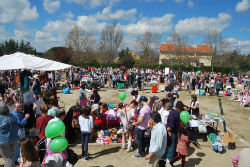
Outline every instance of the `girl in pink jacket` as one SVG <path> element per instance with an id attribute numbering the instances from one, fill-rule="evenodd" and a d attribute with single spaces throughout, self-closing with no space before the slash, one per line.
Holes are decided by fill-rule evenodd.
<path id="1" fill-rule="evenodd" d="M 182 126 L 184 127 L 181 127 L 178 137 L 178 142 L 176 150 L 177 154 L 178 153 L 177 155 L 172 162 L 169 163 L 173 166 L 173 163 L 179 160 L 180 159 L 182 159 L 182 167 L 186 166 L 185 165 L 185 161 L 186 157 L 188 154 L 188 148 L 190 143 L 192 142 L 195 146 L 199 148 L 200 147 L 199 143 L 193 141 L 189 141 L 188 132 L 188 127 L 185 125 Z"/>

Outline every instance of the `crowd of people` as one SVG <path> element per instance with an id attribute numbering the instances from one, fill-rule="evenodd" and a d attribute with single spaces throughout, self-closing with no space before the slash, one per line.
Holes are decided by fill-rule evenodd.
<path id="1" fill-rule="evenodd" d="M 16 165 L 23 166 L 70 166 L 74 165 L 72 157 L 68 155 L 68 148 L 61 152 L 53 152 L 49 147 L 52 139 L 45 137 L 45 128 L 50 122 L 57 121 L 63 121 L 66 128 L 65 132 L 61 135 L 66 137 L 69 144 L 75 143 L 76 133 L 81 133 L 82 155 L 87 161 L 91 158 L 88 151 L 88 144 L 90 139 L 97 139 L 97 131 L 113 128 L 117 128 L 122 139 L 122 148 L 130 152 L 134 150 L 133 143 L 138 144 L 138 153 L 132 157 L 139 158 L 143 157 L 153 166 L 173 166 L 177 160 L 182 159 L 182 166 L 185 166 L 185 158 L 188 154 L 188 148 L 190 143 L 194 144 L 199 148 L 197 141 L 189 139 L 189 134 L 190 128 L 180 121 L 180 113 L 185 110 L 188 110 L 190 114 L 199 117 L 199 103 L 196 95 L 192 93 L 190 103 L 185 105 L 180 101 L 175 102 L 179 97 L 178 91 L 180 87 L 190 90 L 203 89 L 207 95 L 219 95 L 220 91 L 225 89 L 225 84 L 228 82 L 233 89 L 235 82 L 242 83 L 246 82 L 247 77 L 240 75 L 223 75 L 219 73 L 183 72 L 171 72 L 165 73 L 165 70 L 135 69 L 137 68 L 129 69 L 122 67 L 118 69 L 106 68 L 100 69 L 91 67 L 87 68 L 81 68 L 55 72 L 31 72 L 27 70 L 19 71 L 5 71 L 0 73 L 0 91 L 2 99 L 0 103 L 0 154 L 5 161 L 5 166 L 11 167 Z M 133 100 L 128 104 L 121 103 L 116 106 L 110 106 L 104 102 L 106 100 L 101 98 L 98 92 L 100 81 L 109 87 L 117 89 L 122 88 L 131 88 L 132 92 Z M 60 81 L 64 72 L 66 77 L 65 87 L 73 89 L 78 87 L 79 91 L 79 100 L 66 112 L 58 106 L 57 91 L 61 83 Z M 161 105 L 159 110 L 153 111 L 149 103 L 148 97 L 139 95 L 139 91 L 151 83 L 166 83 L 165 91 L 166 97 L 161 99 Z M 34 135 L 39 143 L 35 143 L 30 133 L 33 128 L 37 128 L 37 134 Z M 86 76 L 93 79 L 84 83 L 82 78 Z M 149 129 L 150 139 L 144 138 L 148 133 Z M 100 78 L 99 82 L 92 82 L 96 78 Z M 86 96 L 88 91 L 91 96 Z M 113 113 L 109 109 L 115 109 Z"/>

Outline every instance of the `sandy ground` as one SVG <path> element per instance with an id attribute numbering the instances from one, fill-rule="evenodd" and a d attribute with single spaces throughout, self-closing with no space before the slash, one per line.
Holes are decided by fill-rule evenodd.
<path id="1" fill-rule="evenodd" d="M 199 141 L 201 144 L 201 149 L 194 148 L 193 146 L 190 147 L 186 165 L 187 167 L 200 166 L 232 166 L 231 160 L 234 154 L 243 148 L 246 147 L 249 142 L 250 136 L 249 134 L 250 130 L 250 125 L 249 116 L 250 112 L 249 108 L 244 108 L 240 107 L 239 102 L 235 102 L 231 101 L 229 97 L 221 97 L 227 128 L 234 132 L 237 137 L 237 148 L 234 150 L 228 150 L 222 154 L 213 152 L 208 146 L 208 142 Z M 89 149 L 90 154 L 94 159 L 87 161 L 80 157 L 81 151 L 79 143 L 76 144 L 79 144 L 71 148 L 78 154 L 80 159 L 75 166 L 79 167 L 86 166 L 91 166 L 96 167 L 103 166 L 107 167 L 120 166 L 146 166 L 146 162 L 143 158 L 137 159 L 132 158 L 132 155 L 136 154 L 136 151 L 129 153 L 121 149 L 121 144 L 113 144 L 109 145 L 101 146 L 94 144 L 90 144 Z M 220 113 L 217 97 L 203 96 L 199 96 L 198 98 L 200 105 L 200 113 L 206 114 L 207 112 Z M 116 90 L 109 88 L 103 88 L 99 93 L 102 97 L 101 101 L 106 103 L 117 104 L 121 102 L 118 97 L 119 92 L 124 90 Z M 72 90 L 70 94 L 58 94 L 60 102 L 59 101 L 60 107 L 65 107 L 66 111 L 73 105 L 77 102 L 78 96 L 78 90 Z M 183 103 L 188 105 L 190 102 L 190 92 L 184 91 L 180 91 L 180 99 Z M 151 92 L 151 88 L 148 88 L 143 91 L 139 92 L 140 95 L 144 95 L 148 97 L 155 95 L 161 97 L 165 96 L 163 92 L 154 94 Z M 127 97 L 124 103 L 128 103 L 133 99 L 128 91 L 127 93 Z M 3 160 L 0 158 L 0 165 L 3 165 Z M 181 162 L 180 161 L 175 164 L 179 167 Z M 219 129 L 223 129 L 221 125 L 219 125 Z"/>

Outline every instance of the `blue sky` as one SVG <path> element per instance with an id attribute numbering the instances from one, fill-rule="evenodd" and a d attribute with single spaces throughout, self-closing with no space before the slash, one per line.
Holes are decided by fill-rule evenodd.
<path id="1" fill-rule="evenodd" d="M 162 42 L 168 38 L 171 31 L 176 30 L 180 35 L 188 37 L 193 44 L 202 44 L 204 37 L 208 32 L 215 30 L 221 32 L 227 42 L 230 49 L 240 49 L 243 54 L 250 54 L 250 16 L 249 12 L 250 4 L 249 0 L 0 0 L 0 42 L 13 38 L 17 40 L 23 39 L 28 42 L 28 41 L 41 52 L 45 51 L 55 46 L 61 46 L 65 45 L 65 40 L 68 33 L 74 25 L 78 25 L 95 35 L 98 41 L 102 30 L 106 24 L 110 24 L 113 20 L 117 21 L 120 28 L 124 35 L 124 41 L 122 47 L 128 47 L 135 50 L 135 44 L 136 38 L 141 35 L 146 31 L 162 35 Z"/>

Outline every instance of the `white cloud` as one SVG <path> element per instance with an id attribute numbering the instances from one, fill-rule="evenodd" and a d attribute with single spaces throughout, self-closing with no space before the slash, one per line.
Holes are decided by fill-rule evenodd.
<path id="1" fill-rule="evenodd" d="M 236 38 L 227 38 L 225 39 L 228 44 L 234 49 L 238 49 L 242 51 L 241 52 L 244 54 L 250 54 L 250 46 L 249 48 L 250 44 L 250 40 L 245 40 L 245 41 L 234 39 Z"/>
<path id="2" fill-rule="evenodd" d="M 243 0 L 240 2 L 238 2 L 235 8 L 236 11 L 239 12 L 243 12 L 247 11 L 250 7 L 250 0 Z"/>
<path id="3" fill-rule="evenodd" d="M 0 0 L 0 23 L 19 22 L 27 21 L 31 21 L 36 20 L 39 16 L 39 15 L 35 6 L 31 7 L 29 0 Z"/>
<path id="4" fill-rule="evenodd" d="M 5 29 L 4 26 L 0 26 L 0 41 L 2 41 L 7 40 L 8 33 Z"/>
<path id="5" fill-rule="evenodd" d="M 127 10 L 120 9 L 113 13 L 111 11 L 111 7 L 109 6 L 105 8 L 101 11 L 103 12 L 98 12 L 97 14 L 93 15 L 93 17 L 99 20 L 115 20 L 119 19 L 126 20 L 135 20 L 135 16 L 137 12 L 136 8 L 131 9 Z"/>
<path id="6" fill-rule="evenodd" d="M 105 4 L 108 4 L 108 1 L 106 0 L 68 0 L 66 1 L 80 4 L 85 7 L 87 8 L 91 7 L 89 8 L 95 8 Z"/>
<path id="7" fill-rule="evenodd" d="M 144 0 L 147 2 L 164 2 L 166 0 Z"/>
<path id="8" fill-rule="evenodd" d="M 106 25 L 106 23 L 104 22 L 98 22 L 94 17 L 84 16 L 79 16 L 77 22 L 76 20 L 76 24 L 83 28 L 85 30 L 92 33 L 97 34 L 101 32 Z"/>
<path id="9" fill-rule="evenodd" d="M 128 34 L 132 34 L 136 35 L 143 34 L 146 32 L 144 31 L 149 31 L 153 33 L 162 34 L 163 34 L 171 30 L 172 26 L 172 20 L 174 16 L 173 14 L 165 14 L 164 16 L 160 17 L 155 17 L 149 18 L 145 17 L 141 19 L 137 22 L 128 24 L 129 25 L 122 26 L 122 30 Z"/>
<path id="10" fill-rule="evenodd" d="M 174 2 L 179 3 L 183 3 L 185 1 L 183 0 L 174 0 Z"/>
<path id="11" fill-rule="evenodd" d="M 189 8 L 193 8 L 195 4 L 194 3 L 192 0 L 188 0 L 187 5 Z"/>
<path id="12" fill-rule="evenodd" d="M 15 39 L 19 40 L 23 40 L 21 39 L 26 40 L 27 40 L 27 38 L 31 37 L 33 34 L 32 30 L 27 29 L 23 29 L 19 30 L 18 29 L 14 29 L 14 31 Z"/>
<path id="13" fill-rule="evenodd" d="M 69 12 L 63 13 L 63 17 L 66 18 L 70 19 L 74 17 L 74 15 L 71 11 Z"/>
<path id="14" fill-rule="evenodd" d="M 250 32 L 250 28 L 242 27 L 242 29 L 241 27 L 239 31 L 242 32 Z"/>
<path id="15" fill-rule="evenodd" d="M 56 12 L 60 7 L 61 2 L 59 1 L 61 0 L 43 0 L 43 6 L 46 11 L 51 14 Z"/>
<path id="16" fill-rule="evenodd" d="M 230 15 L 226 13 L 219 13 L 217 18 L 200 17 L 196 17 L 188 18 L 183 20 L 179 20 L 175 27 L 176 31 L 180 34 L 191 37 L 202 35 L 203 35 L 213 30 L 220 32 L 229 26 L 231 19 L 231 15 Z"/>
<path id="17" fill-rule="evenodd" d="M 58 41 L 58 38 L 54 37 L 52 33 L 41 31 L 37 31 L 35 34 L 34 47 L 39 51 L 45 51 L 52 47 L 59 46 L 61 45 L 60 41 Z"/>

